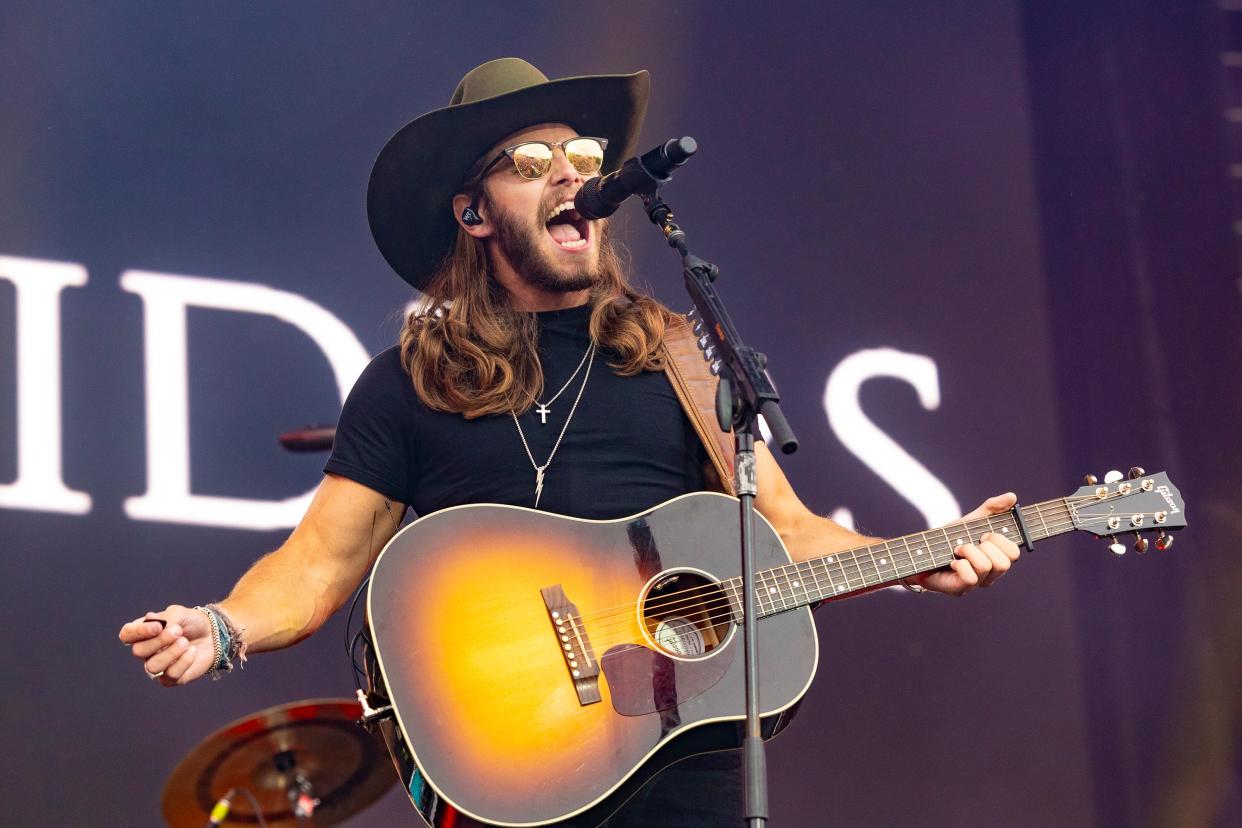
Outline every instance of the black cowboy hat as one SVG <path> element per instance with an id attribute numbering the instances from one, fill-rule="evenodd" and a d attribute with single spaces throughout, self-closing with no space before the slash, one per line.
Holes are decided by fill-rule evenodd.
<path id="1" fill-rule="evenodd" d="M 535 67 L 519 58 L 503 58 L 482 64 L 465 75 L 453 93 L 449 106 L 426 113 L 403 127 L 390 139 L 377 158 L 370 177 L 367 201 L 370 229 L 381 252 L 396 273 L 416 288 L 423 288 L 451 248 L 458 229 L 451 204 L 471 166 L 499 140 L 526 127 L 542 123 L 566 123 L 580 134 L 609 138 L 602 171 L 614 169 L 622 159 L 633 156 L 648 102 L 650 80 L 646 70 L 626 75 L 596 75 L 550 80 Z"/>

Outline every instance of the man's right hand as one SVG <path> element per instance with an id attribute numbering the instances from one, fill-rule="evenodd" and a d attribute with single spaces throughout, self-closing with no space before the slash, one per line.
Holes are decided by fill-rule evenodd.
<path id="1" fill-rule="evenodd" d="M 118 635 L 121 642 L 130 648 L 133 656 L 143 662 L 143 668 L 147 676 L 167 687 L 184 685 L 206 674 L 211 667 L 214 653 L 211 627 L 205 614 L 198 610 L 178 605 L 172 605 L 162 612 L 152 612 L 123 626 Z"/>

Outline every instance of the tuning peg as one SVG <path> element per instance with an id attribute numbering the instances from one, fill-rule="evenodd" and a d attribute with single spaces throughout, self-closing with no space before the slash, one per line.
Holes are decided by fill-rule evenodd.
<path id="1" fill-rule="evenodd" d="M 697 343 L 700 350 L 705 349 L 711 344 L 711 338 L 705 334 L 698 337 Z"/>
<path id="2" fill-rule="evenodd" d="M 722 364 L 720 360 L 713 360 L 710 365 L 710 371 L 713 376 L 719 376 L 722 368 Z"/>
<path id="3" fill-rule="evenodd" d="M 1091 474 L 1086 474 L 1083 478 L 1082 482 L 1084 486 L 1094 486 L 1098 483 L 1098 479 L 1095 475 Z"/>
<path id="4" fill-rule="evenodd" d="M 692 329 L 693 332 L 696 337 L 703 335 L 704 329 L 702 321 L 698 320 L 693 324 Z"/>
<path id="5" fill-rule="evenodd" d="M 1107 472 L 1104 478 L 1104 484 L 1110 484 L 1122 480 L 1124 476 L 1119 470 L 1112 470 Z"/>
<path id="6" fill-rule="evenodd" d="M 716 350 L 714 346 L 707 346 L 703 351 L 703 356 L 704 360 L 710 363 L 716 359 Z"/>
<path id="7" fill-rule="evenodd" d="M 1127 549 L 1125 545 L 1120 543 L 1113 543 L 1109 546 L 1109 550 L 1116 556 L 1122 556 L 1126 553 Z"/>
<path id="8" fill-rule="evenodd" d="M 696 318 L 698 314 L 697 307 L 692 307 L 686 314 L 687 319 L 692 319 Z"/>
<path id="9" fill-rule="evenodd" d="M 1147 539 L 1143 537 L 1138 533 L 1135 533 L 1135 538 L 1134 549 L 1139 554 L 1143 554 L 1147 552 L 1149 547 L 1149 543 Z"/>
<path id="10" fill-rule="evenodd" d="M 1137 479 L 1145 475 L 1146 473 L 1143 467 L 1135 466 L 1130 468 L 1127 475 L 1130 480 Z"/>
<path id="11" fill-rule="evenodd" d="M 1155 545 L 1158 551 L 1165 551 L 1173 545 L 1174 539 L 1173 535 L 1165 532 L 1164 530 L 1160 530 L 1157 537 Z"/>

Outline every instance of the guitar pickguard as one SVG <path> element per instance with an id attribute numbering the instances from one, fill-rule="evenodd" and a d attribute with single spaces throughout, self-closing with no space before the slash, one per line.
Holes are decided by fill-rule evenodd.
<path id="1" fill-rule="evenodd" d="M 715 651 L 711 657 L 693 661 L 679 660 L 639 645 L 627 644 L 609 649 L 600 661 L 609 688 L 612 704 L 617 713 L 624 716 L 640 716 L 655 712 L 675 712 L 678 706 L 706 692 L 725 676 L 732 662 L 734 647 L 725 647 Z M 679 719 L 665 729 L 670 729 L 680 723 Z"/>

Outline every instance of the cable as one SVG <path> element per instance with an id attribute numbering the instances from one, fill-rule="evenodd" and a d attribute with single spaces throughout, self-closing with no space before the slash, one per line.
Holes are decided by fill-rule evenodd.
<path id="1" fill-rule="evenodd" d="M 262 810 L 254 794 L 248 788 L 240 787 L 236 789 L 244 795 L 247 799 L 259 824 L 260 828 L 266 828 L 267 824 L 263 816 Z"/>
<path id="2" fill-rule="evenodd" d="M 359 638 L 364 638 L 370 646 L 370 639 L 366 632 L 365 624 L 351 640 L 349 633 L 354 615 L 359 599 L 368 586 L 371 577 L 369 573 L 361 582 L 352 599 L 343 634 L 345 650 L 352 667 L 353 679 L 357 690 L 363 690 L 361 679 L 365 675 L 365 671 L 358 663 L 355 657 L 356 646 Z"/>

